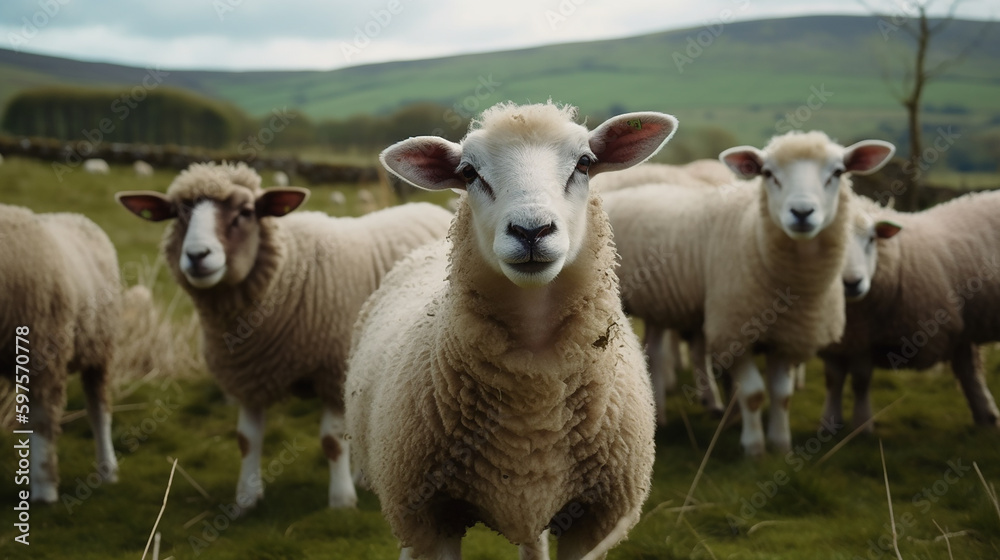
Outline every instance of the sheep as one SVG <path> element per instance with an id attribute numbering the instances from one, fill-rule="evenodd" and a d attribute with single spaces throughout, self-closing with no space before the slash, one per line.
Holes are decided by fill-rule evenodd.
<path id="1" fill-rule="evenodd" d="M 68 374 L 77 371 L 81 374 L 87 412 L 95 443 L 97 474 L 106 482 L 117 482 L 118 466 L 111 438 L 111 417 L 106 388 L 110 364 L 114 358 L 116 329 L 119 321 L 121 288 L 115 249 L 105 233 L 94 223 L 81 215 L 65 213 L 37 214 L 25 208 L 0 204 L 0 373 L 18 385 L 13 389 L 30 396 L 25 428 L 33 431 L 21 444 L 30 440 L 30 500 L 51 503 L 58 499 L 58 459 L 56 450 Z"/>
<path id="2" fill-rule="evenodd" d="M 343 192 L 337 190 L 333 190 L 330 195 L 330 202 L 336 206 L 344 206 L 346 203 L 346 197 Z"/>
<path id="3" fill-rule="evenodd" d="M 752 359 L 753 350 L 766 350 L 771 401 L 767 439 L 778 452 L 791 448 L 788 407 L 792 391 L 789 365 L 805 361 L 820 349 L 840 338 L 844 322 L 844 296 L 839 278 L 847 240 L 851 208 L 849 173 L 871 173 L 883 165 L 895 150 L 891 144 L 871 139 L 843 148 L 821 132 L 795 132 L 773 138 L 763 150 L 747 146 L 726 149 L 719 158 L 736 173 L 752 180 L 709 189 L 700 186 L 653 184 L 607 193 L 605 203 L 622 258 L 622 295 L 626 311 L 662 328 L 673 328 L 688 336 L 696 335 L 692 350 L 695 367 L 711 373 L 713 363 L 733 376 L 742 417 L 741 445 L 748 456 L 761 456 L 766 448 L 760 411 L 765 395 L 765 384 Z"/>
<path id="4" fill-rule="evenodd" d="M 357 209 L 360 214 L 367 214 L 376 211 L 378 207 L 374 196 L 370 190 L 364 188 L 360 188 L 357 193 Z"/>
<path id="5" fill-rule="evenodd" d="M 588 192 L 588 176 L 634 165 L 654 154 L 672 134 L 677 120 L 661 113 L 634 113 L 612 118 L 591 132 L 573 121 L 576 109 L 550 103 L 531 105 L 497 104 L 474 121 L 460 145 L 435 136 L 412 138 L 389 147 L 379 157 L 385 169 L 413 186 L 429 190 L 465 190 L 447 241 L 420 249 L 398 265 L 367 303 L 356 324 L 346 386 L 348 431 L 355 445 L 357 465 L 379 497 L 383 513 L 404 548 L 399 558 L 458 558 L 465 529 L 481 521 L 520 547 L 521 558 L 548 558 L 547 526 L 559 539 L 558 558 L 580 558 L 611 532 L 620 519 L 630 530 L 649 491 L 654 454 L 652 397 L 639 343 L 621 309 L 614 267 L 616 258 L 610 229 L 597 194 Z"/>
<path id="6" fill-rule="evenodd" d="M 332 218 L 319 212 L 302 212 L 282 218 L 302 204 L 310 191 L 294 187 L 261 189 L 259 174 L 241 164 L 194 164 L 176 178 L 164 194 L 146 191 L 117 193 L 116 198 L 130 211 L 151 222 L 177 218 L 165 232 L 161 249 L 176 281 L 191 297 L 203 327 L 203 352 L 206 364 L 221 387 L 239 403 L 237 436 L 242 460 L 236 496 L 240 508 L 253 507 L 264 494 L 260 473 L 265 408 L 289 394 L 318 394 L 323 406 L 320 437 L 330 468 L 329 507 L 354 507 L 357 497 L 350 477 L 348 445 L 343 436 L 343 383 L 350 333 L 359 309 L 397 259 L 416 246 L 444 237 L 452 214 L 431 204 L 406 205 L 359 218 Z"/>
<path id="7" fill-rule="evenodd" d="M 287 174 L 283 171 L 278 171 L 274 172 L 272 179 L 274 185 L 281 187 L 285 187 L 289 186 L 289 178 Z"/>
<path id="8" fill-rule="evenodd" d="M 134 172 L 137 177 L 150 177 L 154 175 L 154 170 L 152 166 L 148 163 L 144 161 L 140 160 L 136 160 L 133 164 L 133 168 Z"/>
<path id="9" fill-rule="evenodd" d="M 682 184 L 708 187 L 726 185 L 736 180 L 736 176 L 725 164 L 717 160 L 703 160 L 694 161 L 680 166 L 648 163 L 625 170 L 596 177 L 591 186 L 600 192 L 607 193 L 635 186 L 653 183 Z M 644 323 L 644 344 L 656 403 L 658 424 L 663 425 L 667 424 L 665 394 L 675 389 L 677 382 L 677 371 L 682 368 L 680 349 L 680 335 L 675 331 L 669 331 L 654 323 Z M 694 372 L 701 401 L 713 412 L 721 412 L 721 400 L 713 377 L 699 367 L 695 367 Z M 631 273 L 643 274 L 639 271 L 622 270 L 623 292 L 628 291 L 630 282 L 641 279 Z M 700 341 L 687 340 L 696 348 L 701 348 Z M 635 239 L 640 245 L 645 243 L 646 239 Z M 696 363 L 704 363 L 703 359 Z"/>
<path id="10" fill-rule="evenodd" d="M 105 160 L 97 158 L 92 158 L 84 161 L 84 170 L 89 173 L 94 174 L 109 174 L 109 166 Z"/>
<path id="11" fill-rule="evenodd" d="M 859 203 L 865 210 L 858 218 L 843 276 L 843 287 L 849 299 L 846 310 L 847 325 L 842 342 L 822 350 L 827 389 L 822 419 L 826 422 L 842 422 L 842 389 L 845 378 L 850 372 L 855 399 L 853 415 L 854 426 L 873 431 L 869 388 L 873 367 L 925 370 L 940 362 L 950 361 L 977 425 L 998 426 L 1000 414 L 986 383 L 978 345 L 1000 340 L 1000 267 L 996 249 L 1000 244 L 1000 191 L 965 195 L 920 213 L 904 213 L 881 207 L 866 198 Z"/>

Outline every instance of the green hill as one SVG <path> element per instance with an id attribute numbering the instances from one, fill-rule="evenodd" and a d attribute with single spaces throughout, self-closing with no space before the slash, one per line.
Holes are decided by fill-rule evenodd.
<path id="1" fill-rule="evenodd" d="M 882 75 L 887 67 L 900 71 L 912 41 L 903 31 L 886 30 L 872 17 L 817 16 L 732 23 L 719 27 L 692 28 L 623 39 L 556 45 L 513 51 L 361 66 L 331 71 L 216 72 L 170 70 L 165 83 L 231 101 L 253 115 L 263 115 L 275 108 L 296 107 L 315 120 L 362 114 L 386 114 L 414 101 L 434 101 L 460 113 L 473 113 L 499 100 L 542 101 L 548 98 L 577 104 L 584 113 L 596 117 L 623 110 L 655 109 L 675 113 L 686 126 L 717 126 L 734 131 L 741 141 L 756 142 L 786 127 L 822 128 L 845 138 L 871 133 L 893 138 L 903 127 L 903 114 Z M 929 86 L 926 95 L 928 128 L 946 124 L 978 127 L 1000 124 L 1000 33 L 986 33 L 965 60 Z M 59 83 L 95 85 L 140 84 L 146 69 L 76 61 L 0 50 L 0 103 L 22 87 Z M 952 56 L 982 30 L 983 22 L 954 21 L 932 46 L 934 53 Z"/>

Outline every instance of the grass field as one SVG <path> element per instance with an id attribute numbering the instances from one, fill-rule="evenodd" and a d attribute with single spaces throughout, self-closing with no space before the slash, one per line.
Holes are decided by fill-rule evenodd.
<path id="1" fill-rule="evenodd" d="M 833 452 L 852 427 L 818 431 L 824 391 L 821 369 L 811 362 L 806 389 L 795 396 L 791 409 L 795 451 L 754 461 L 742 458 L 737 427 L 723 429 L 682 520 L 677 518 L 720 421 L 677 394 L 669 398 L 670 424 L 658 432 L 654 486 L 643 518 L 628 539 L 608 556 L 612 559 L 895 559 L 879 445 L 882 440 L 901 557 L 908 559 L 1000 559 L 1000 513 L 971 465 L 977 464 L 989 485 L 1000 484 L 1000 432 L 974 428 L 964 398 L 948 370 L 877 372 L 872 387 L 875 411 L 894 404 L 879 417 L 875 436 L 860 435 Z M 162 533 L 159 559 L 390 559 L 399 554 L 373 494 L 362 490 L 357 511 L 331 511 L 326 508 L 327 465 L 318 442 L 319 407 L 317 401 L 289 400 L 269 410 L 263 469 L 270 479 L 265 499 L 257 509 L 234 520 L 233 502 L 239 458 L 235 435 L 236 411 L 203 370 L 169 376 L 119 381 L 112 439 L 120 458 L 121 480 L 117 485 L 98 484 L 94 472 L 92 435 L 84 418 L 67 421 L 59 441 L 62 503 L 31 506 L 30 547 L 15 542 L 14 436 L 6 429 L 0 436 L 0 498 L 0 559 L 136 560 L 140 557 L 163 500 L 173 458 L 178 466 L 158 530 Z M 26 205 L 38 211 L 78 211 L 88 215 L 109 232 L 124 266 L 153 267 L 162 226 L 144 223 L 117 206 L 111 194 L 123 189 L 164 189 L 174 174 L 160 171 L 152 179 L 135 179 L 130 168 L 113 167 L 110 176 L 94 176 L 77 169 L 58 181 L 48 164 L 10 157 L 0 168 L 0 203 Z M 307 207 L 336 214 L 357 213 L 357 186 L 329 185 L 315 187 Z M 516 559 L 516 548 L 479 526 L 463 542 L 466 559 Z M 159 306 L 172 298 L 176 288 L 162 267 L 152 287 Z M 1000 387 L 1000 347 L 985 349 L 988 383 Z M 73 377 L 66 408 L 71 415 L 85 406 L 78 378 Z M 334 188 L 348 195 L 346 208 L 332 206 L 328 196 Z M 174 311 L 178 325 L 191 313 L 188 305 Z M 368 185 L 387 202 L 388 194 Z"/>

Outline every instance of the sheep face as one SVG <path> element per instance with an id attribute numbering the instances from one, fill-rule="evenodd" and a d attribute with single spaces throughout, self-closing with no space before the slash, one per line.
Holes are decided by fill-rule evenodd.
<path id="1" fill-rule="evenodd" d="M 836 217 L 841 189 L 850 188 L 845 173 L 869 174 L 885 165 L 894 151 L 892 144 L 876 140 L 863 141 L 846 148 L 832 142 L 824 133 L 814 132 L 806 134 L 795 132 L 773 139 L 763 151 L 750 146 L 731 148 L 720 154 L 720 158 L 735 173 L 744 178 L 759 177 L 766 194 L 769 217 L 793 240 L 811 240 L 827 227 Z"/>
<path id="2" fill-rule="evenodd" d="M 124 192 L 116 194 L 116 199 L 132 212 L 150 222 L 176 218 L 176 223 L 170 234 L 181 241 L 180 257 L 176 265 L 190 286 L 197 289 L 208 289 L 220 284 L 236 285 L 243 281 L 254 266 L 260 244 L 260 219 L 283 216 L 303 203 L 309 194 L 305 189 L 291 187 L 264 190 L 257 195 L 248 188 L 232 188 L 225 198 L 200 197 L 174 200 L 156 192 Z"/>
<path id="3" fill-rule="evenodd" d="M 574 109 L 547 105 L 516 106 L 503 104 L 488 110 L 459 145 L 437 137 L 410 138 L 385 150 L 380 158 L 386 169 L 414 186 L 430 190 L 450 189 L 465 190 L 475 226 L 476 245 L 486 264 L 519 287 L 545 286 L 577 258 L 587 231 L 587 207 L 589 196 L 589 177 L 602 171 L 623 169 L 646 160 L 668 140 L 677 126 L 675 118 L 657 113 L 634 113 L 610 119 L 592 132 L 573 122 Z"/>
<path id="4" fill-rule="evenodd" d="M 875 273 L 877 265 L 879 240 L 888 239 L 894 236 L 903 228 L 899 225 L 887 220 L 876 221 L 869 212 L 860 211 L 856 214 L 845 256 L 845 263 L 842 276 L 846 300 L 850 302 L 861 300 L 868 292 L 871 286 L 871 280 Z"/>

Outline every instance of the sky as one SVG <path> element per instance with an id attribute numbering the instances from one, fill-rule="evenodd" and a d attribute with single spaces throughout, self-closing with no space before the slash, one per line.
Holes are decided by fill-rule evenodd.
<path id="1" fill-rule="evenodd" d="M 361 0 L 355 1 L 285 0 L 1 0 L 0 5 L 0 47 L 34 53 L 146 67 L 229 70 L 300 69 L 325 70 L 378 62 L 430 58 L 464 53 L 498 51 L 548 44 L 634 36 L 646 33 L 754 19 L 817 14 L 870 14 L 861 2 L 782 0 L 507 0 Z M 998 19 L 1000 8 L 993 0 L 960 2 L 957 16 L 975 19 Z M 869 0 L 886 13 L 902 18 L 914 13 L 912 0 Z M 931 13 L 944 14 L 951 0 L 931 5 Z"/>

